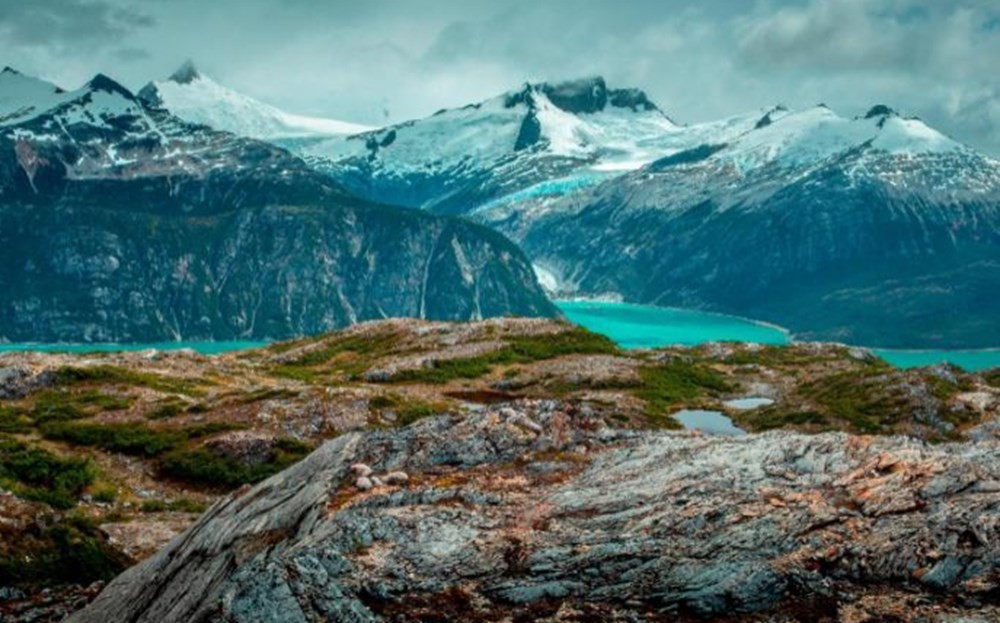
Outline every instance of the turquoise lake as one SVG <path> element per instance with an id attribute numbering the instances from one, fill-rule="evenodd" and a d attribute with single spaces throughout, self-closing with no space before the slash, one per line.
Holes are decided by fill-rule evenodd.
<path id="1" fill-rule="evenodd" d="M 570 320 L 592 331 L 606 335 L 625 348 L 649 348 L 667 345 L 693 345 L 713 341 L 737 341 L 779 345 L 791 342 L 788 333 L 780 328 L 740 318 L 703 312 L 618 303 L 562 301 L 556 304 Z M 971 371 L 987 369 L 1000 366 L 1000 349 L 968 350 L 898 350 L 872 349 L 875 353 L 893 365 L 904 369 L 948 362 Z"/>
<path id="2" fill-rule="evenodd" d="M 561 301 L 556 304 L 570 320 L 593 331 L 606 335 L 625 348 L 651 348 L 667 345 L 682 345 L 691 346 L 712 341 L 737 341 L 776 345 L 788 344 L 792 338 L 781 328 L 741 318 L 712 313 L 619 303 Z M 207 356 L 265 346 L 267 342 L 253 341 L 182 341 L 141 344 L 0 344 L 0 353 L 28 351 L 63 353 L 76 353 L 190 349 Z M 971 371 L 1000 367 L 1000 349 L 968 350 L 895 350 L 873 349 L 875 353 L 899 368 L 911 368 L 949 362 Z"/>

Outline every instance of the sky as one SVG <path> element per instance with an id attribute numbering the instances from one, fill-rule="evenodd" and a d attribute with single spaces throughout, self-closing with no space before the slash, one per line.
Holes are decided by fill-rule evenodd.
<path id="1" fill-rule="evenodd" d="M 223 84 L 290 111 L 374 125 L 397 122 L 485 99 L 532 81 L 603 75 L 611 86 L 643 88 L 675 122 L 698 123 L 780 104 L 796 109 L 824 103 L 846 117 L 862 114 L 875 103 L 888 104 L 996 157 L 1000 152 L 1000 0 L 132 0 L 0 0 L 0 62 L 72 89 L 102 71 L 136 90 L 151 79 L 163 79 L 189 58 L 205 73 Z"/>

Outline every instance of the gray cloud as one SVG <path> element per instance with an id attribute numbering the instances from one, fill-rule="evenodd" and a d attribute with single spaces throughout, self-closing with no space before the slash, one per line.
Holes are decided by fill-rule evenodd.
<path id="1" fill-rule="evenodd" d="M 0 46 L 12 57 L 4 60 L 72 86 L 100 70 L 112 74 L 136 88 L 151 78 L 166 76 L 189 56 L 219 81 L 290 110 L 370 123 L 402 120 L 489 97 L 528 81 L 603 74 L 612 84 L 645 88 L 673 118 L 688 122 L 708 120 L 778 103 L 802 107 L 824 102 L 845 115 L 859 114 L 874 103 L 886 102 L 982 149 L 1000 155 L 1000 77 L 992 66 L 1000 56 L 1000 9 L 995 0 L 697 0 L 507 0 L 329 0 L 150 0 L 140 3 L 123 0 L 0 0 Z"/>
<path id="2" fill-rule="evenodd" d="M 84 47 L 100 47 L 114 45 L 116 39 L 129 33 L 136 29 L 152 27 L 156 24 L 152 17 L 131 7 L 121 6 L 98 0 L 0 0 L 0 26 L 7 41 L 14 46 L 45 47 L 63 50 Z"/>

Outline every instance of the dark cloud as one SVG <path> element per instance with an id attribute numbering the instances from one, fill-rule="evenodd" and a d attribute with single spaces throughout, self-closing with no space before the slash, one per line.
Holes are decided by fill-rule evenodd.
<path id="1" fill-rule="evenodd" d="M 995 0 L 587 0 L 325 0 L 145 0 L 0 0 L 0 47 L 12 57 L 4 60 L 71 86 L 100 71 L 116 75 L 133 87 L 169 74 L 187 58 L 195 59 L 206 73 L 242 91 L 299 113 L 328 115 L 366 123 L 398 121 L 489 97 L 528 81 L 603 74 L 612 84 L 645 88 L 673 118 L 688 122 L 703 121 L 780 103 L 803 108 L 823 101 L 846 116 L 858 114 L 877 102 L 888 103 L 982 149 L 1000 155 L 1000 76 L 993 67 L 1000 56 L 1000 7 Z"/>
<path id="2" fill-rule="evenodd" d="M 115 45 L 117 39 L 138 29 L 149 28 L 156 24 L 152 17 L 133 8 L 96 0 L 0 0 L 0 28 L 9 44 L 15 46 L 33 46 L 67 50 Z"/>

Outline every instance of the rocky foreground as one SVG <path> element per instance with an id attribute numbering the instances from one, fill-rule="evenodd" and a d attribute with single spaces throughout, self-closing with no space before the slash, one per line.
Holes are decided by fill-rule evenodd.
<path id="1" fill-rule="evenodd" d="M 540 320 L 495 320 L 468 324 L 391 321 L 363 324 L 346 331 L 218 357 L 158 352 L 76 355 L 0 354 L 0 622 L 57 621 L 78 610 L 75 620 L 186 621 L 335 620 L 351 621 L 710 620 L 761 621 L 988 621 L 998 619 L 1000 376 L 997 371 L 971 374 L 946 366 L 901 372 L 865 351 L 832 344 L 802 344 L 785 347 L 725 344 L 624 352 L 604 338 L 563 323 Z M 684 409 L 716 410 L 752 434 L 728 439 L 683 431 L 675 415 Z M 757 399 L 754 409 L 736 406 L 748 396 Z M 105 583 L 124 571 L 86 611 Z"/>
<path id="2" fill-rule="evenodd" d="M 699 618 L 750 621 L 986 621 L 1000 618 L 1000 443 L 929 445 L 910 439 L 774 433 L 739 438 L 613 430 L 598 419 L 558 407 L 529 413 L 500 407 L 466 418 L 436 417 L 399 431 L 341 435 L 293 468 L 217 503 L 181 538 L 113 582 L 91 606 L 69 619 L 73 623 L 192 621 L 261 622 L 353 621 L 670 621 Z"/>

